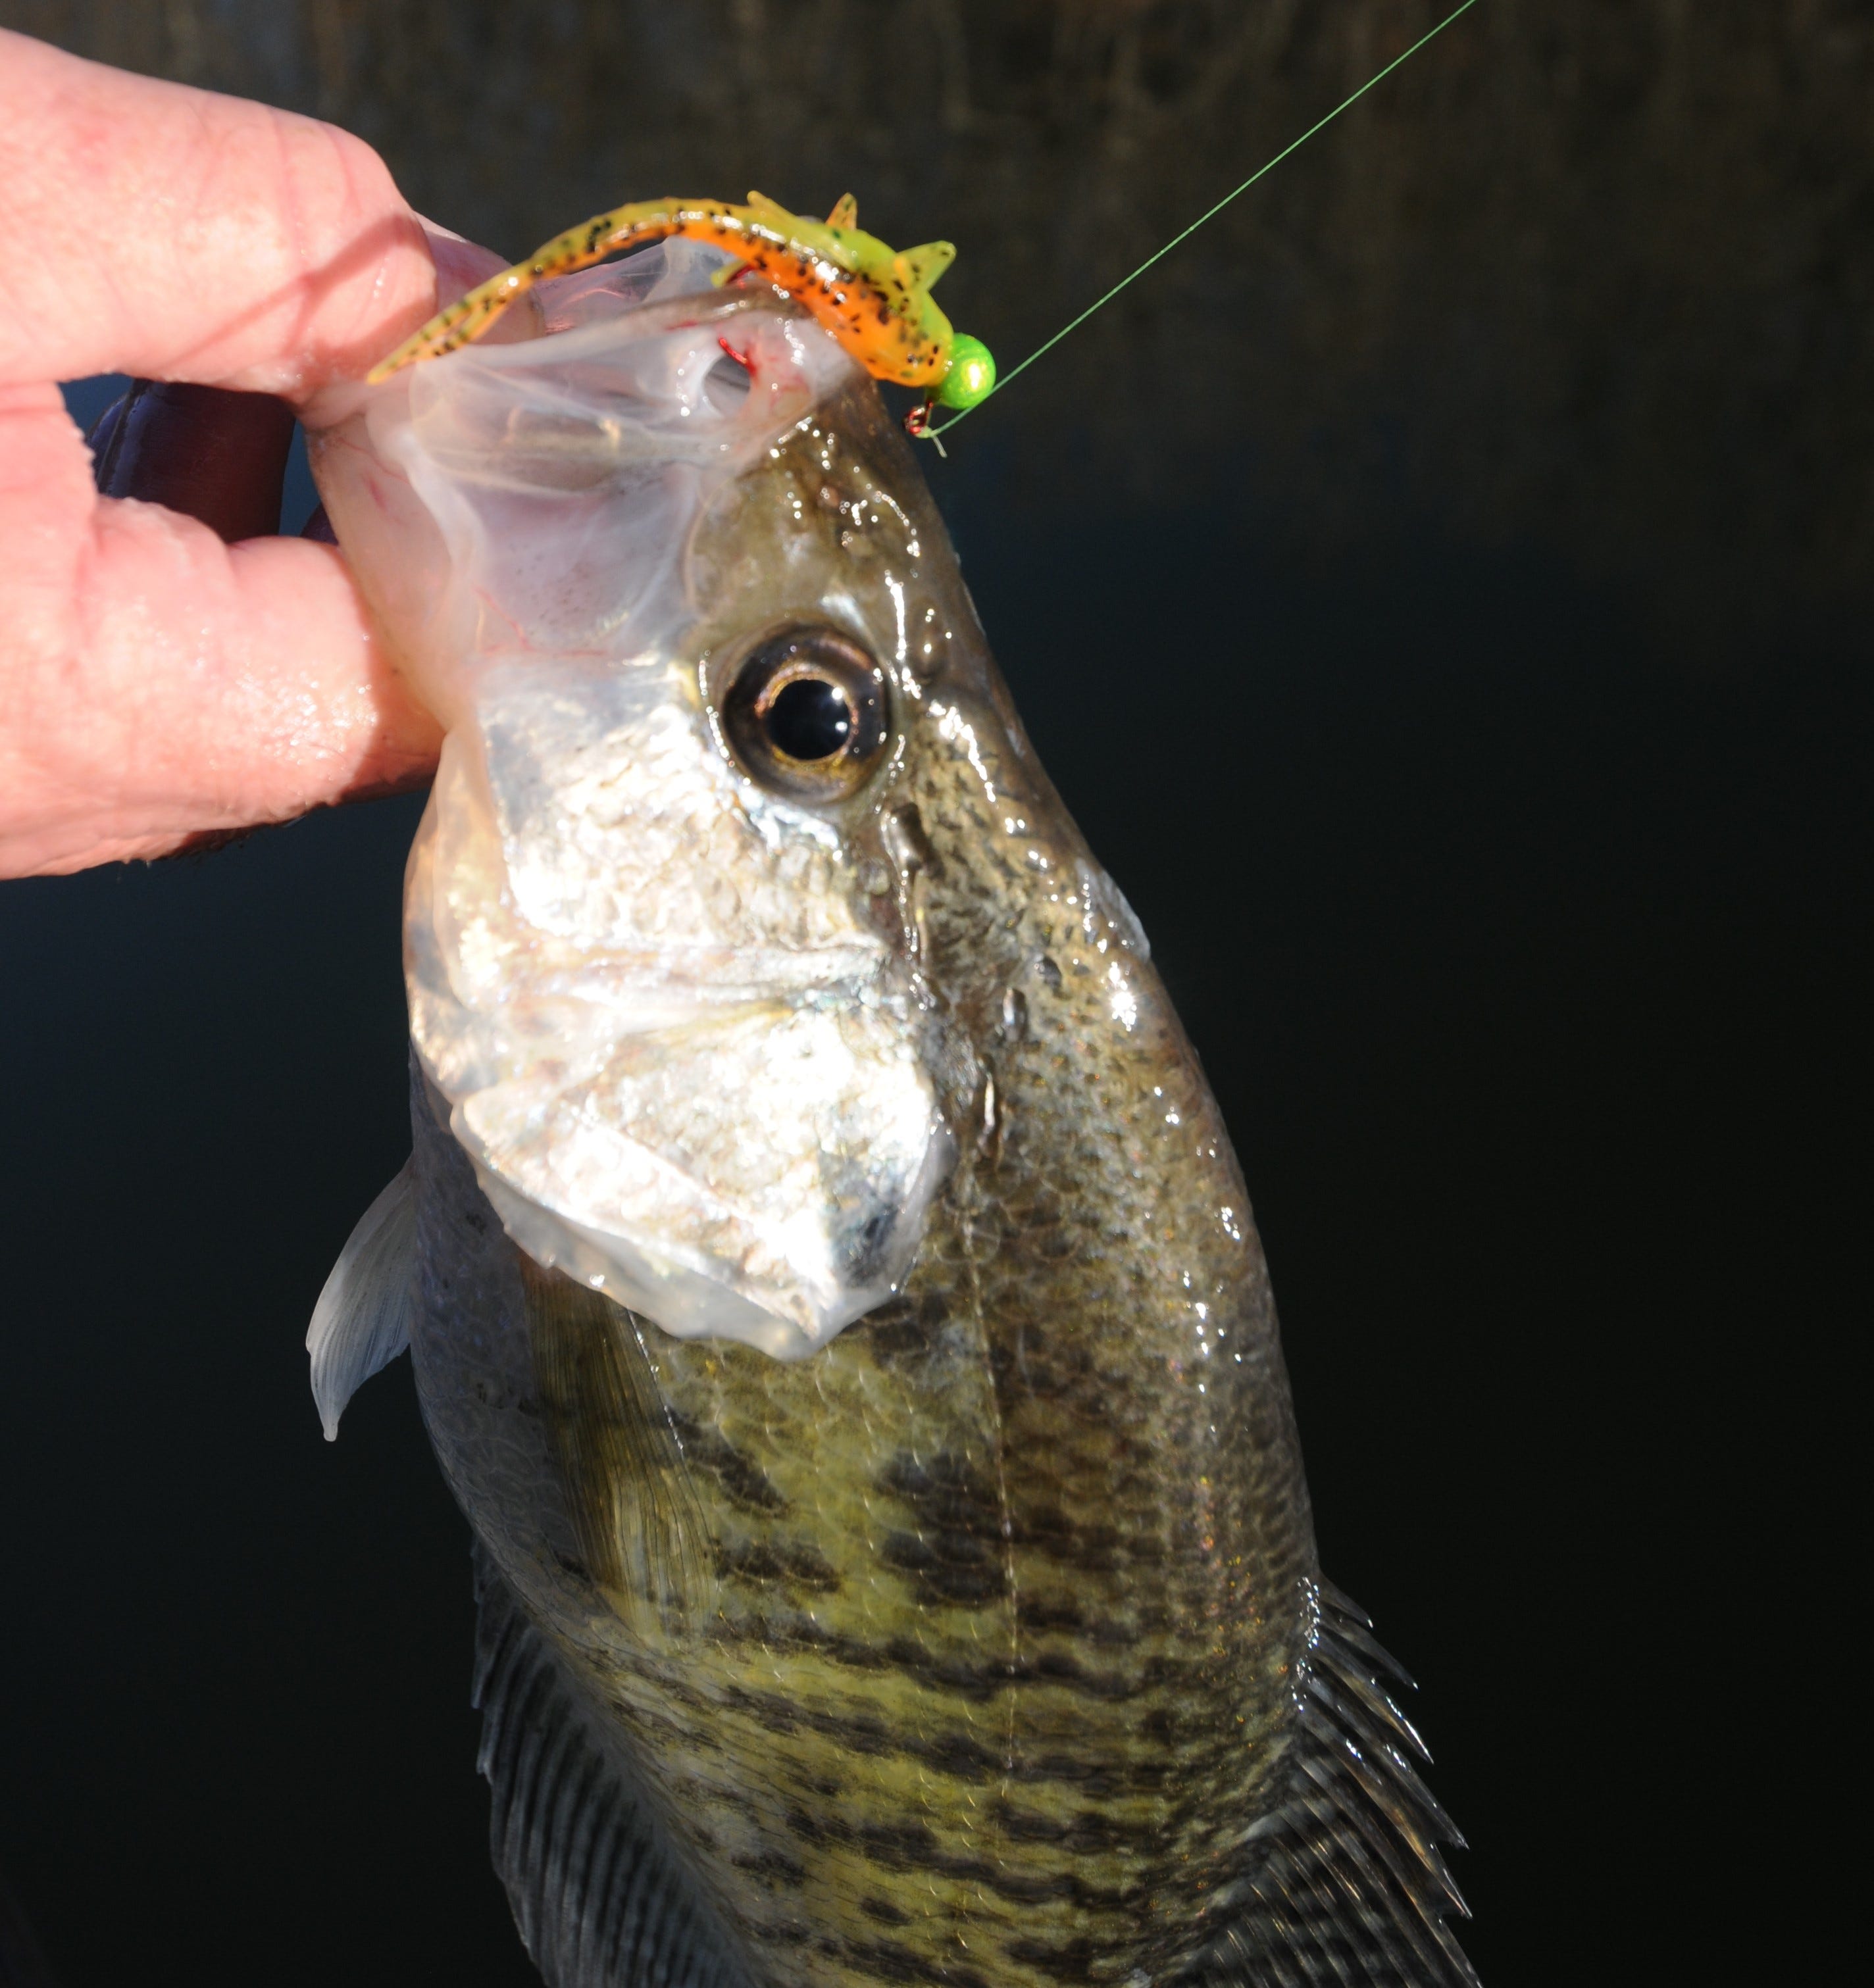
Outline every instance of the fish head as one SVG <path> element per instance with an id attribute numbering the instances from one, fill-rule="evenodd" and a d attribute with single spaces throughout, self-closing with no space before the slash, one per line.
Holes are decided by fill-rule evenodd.
<path id="1" fill-rule="evenodd" d="M 940 520 L 874 387 L 807 315 L 765 289 L 709 287 L 707 253 L 675 247 L 549 286 L 531 337 L 463 348 L 333 406 L 313 445 L 320 490 L 393 654 L 447 728 L 441 764 L 407 876 L 405 965 L 414 1051 L 509 1235 L 534 1259 L 604 1290 L 675 1335 L 740 1340 L 783 1360 L 807 1355 L 898 1290 L 983 1100 L 983 1033 L 1006 1024 L 1022 939 L 1003 899 L 1083 856 L 1000 688 Z"/>

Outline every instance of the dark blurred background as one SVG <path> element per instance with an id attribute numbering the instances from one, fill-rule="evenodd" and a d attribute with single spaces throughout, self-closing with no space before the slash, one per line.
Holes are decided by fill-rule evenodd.
<path id="1" fill-rule="evenodd" d="M 1853 1564 L 1849 1469 L 1863 1422 L 1846 1357 L 1865 1334 L 1867 748 L 1874 735 L 1874 7 L 1862 0 L 1488 0 L 926 458 L 984 617 L 1043 756 L 1144 921 L 1234 1128 L 1275 1272 L 1326 1564 L 1419 1677 L 1437 1787 L 1475 1845 L 1458 1863 L 1486 1983 L 1801 1979 L 1847 1866 L 1815 1797 L 1833 1777 Z M 314 1296 L 350 1224 L 406 1151 L 397 896 L 415 802 L 330 813 L 204 858 L 0 887 L 0 1201 L 8 1239 L 0 1447 L 0 1858 L 68 1988 L 181 1973 L 203 1983 L 517 1985 L 531 1979 L 489 1871 L 469 1708 L 467 1541 L 428 1457 L 401 1364 L 358 1397 L 336 1448 L 320 1442 L 300 1344 Z M 102 59 L 316 112 L 366 135 L 431 216 L 511 254 L 618 198 L 761 189 L 810 210 L 851 188 L 877 232 L 960 245 L 942 301 L 1008 361 L 1029 349 L 1433 22 L 1442 5 L 1378 0 L 0 0 L 0 20 Z"/>

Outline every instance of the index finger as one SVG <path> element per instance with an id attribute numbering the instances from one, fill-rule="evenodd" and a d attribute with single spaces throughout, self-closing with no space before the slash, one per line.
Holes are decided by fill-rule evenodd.
<path id="1" fill-rule="evenodd" d="M 300 399 L 330 379 L 360 374 L 435 309 L 437 272 L 423 229 L 374 150 L 338 128 L 259 104 L 116 71 L 2 29 L 0 35 L 0 387 L 113 372 L 266 391 Z"/>

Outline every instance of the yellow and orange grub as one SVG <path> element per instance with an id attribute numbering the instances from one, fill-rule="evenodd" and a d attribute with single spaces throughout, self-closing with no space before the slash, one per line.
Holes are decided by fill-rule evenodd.
<path id="1" fill-rule="evenodd" d="M 752 272 L 795 299 L 874 377 L 924 391 L 929 399 L 958 408 L 974 405 L 993 389 L 994 363 L 979 340 L 956 333 L 929 293 L 955 256 L 952 244 L 938 241 L 900 252 L 858 228 L 854 198 L 844 195 L 824 223 L 797 215 L 753 191 L 745 205 L 674 198 L 624 205 L 597 216 L 547 242 L 531 258 L 494 276 L 435 316 L 370 373 L 377 384 L 408 364 L 446 353 L 481 336 L 512 304 L 541 281 L 587 267 L 611 255 L 675 236 L 724 249 Z"/>

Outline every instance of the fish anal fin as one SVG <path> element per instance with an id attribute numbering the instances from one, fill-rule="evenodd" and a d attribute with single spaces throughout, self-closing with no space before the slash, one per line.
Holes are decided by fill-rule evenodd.
<path id="1" fill-rule="evenodd" d="M 492 1789 L 491 1851 L 523 1939 L 550 1988 L 632 1988 L 653 1982 L 682 1988 L 748 1988 L 748 1978 L 719 1922 L 672 1846 L 667 1827 L 616 1743 L 606 1739 L 584 1689 L 526 1615 L 512 1590 L 484 1550 L 476 1550 L 477 1631 L 474 1700 L 483 1718 L 479 1767 Z"/>
<path id="2" fill-rule="evenodd" d="M 840 197 L 827 217 L 827 226 L 837 230 L 857 228 L 858 218 L 858 203 L 854 194 L 849 191 Z"/>
<path id="3" fill-rule="evenodd" d="M 1477 1988 L 1477 1978 L 1458 1943 L 1451 1922 L 1466 1913 L 1438 1846 L 1462 1841 L 1408 1762 L 1417 1741 L 1394 1701 L 1402 1674 L 1372 1638 L 1367 1618 L 1324 1582 L 1311 1598 L 1316 1619 L 1297 1694 L 1297 1718 L 1287 1760 L 1285 1792 L 1243 1847 L 1244 1864 L 1193 1979 L 1211 1988 L 1263 1988 L 1265 1983 L 1296 1983 L 1296 1988 Z"/>
<path id="4" fill-rule="evenodd" d="M 414 1304 L 416 1234 L 411 1164 L 408 1161 L 356 1224 L 321 1292 L 306 1336 L 313 1391 L 327 1441 L 336 1440 L 343 1412 L 358 1387 L 408 1348 Z"/>
<path id="5" fill-rule="evenodd" d="M 694 1621 L 713 1604 L 715 1576 L 705 1520 L 679 1435 L 661 1392 L 640 1321 L 605 1295 L 523 1258 L 522 1266 L 526 1311 L 540 1404 L 580 1554 L 591 1578 L 618 1614 L 638 1628 Z"/>
<path id="6" fill-rule="evenodd" d="M 955 260 L 955 245 L 946 241 L 937 241 L 901 251 L 894 257 L 893 270 L 907 289 L 915 293 L 929 291 Z"/>

